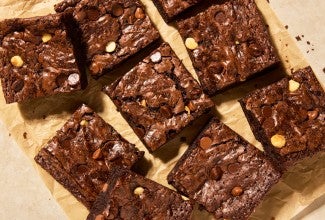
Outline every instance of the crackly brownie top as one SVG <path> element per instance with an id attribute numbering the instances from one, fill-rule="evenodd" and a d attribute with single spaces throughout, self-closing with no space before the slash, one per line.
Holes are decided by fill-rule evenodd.
<path id="1" fill-rule="evenodd" d="M 278 82 L 253 92 L 243 99 L 246 109 L 250 111 L 258 121 L 267 137 L 269 144 L 274 146 L 274 150 L 282 156 L 288 155 L 292 153 L 307 150 L 313 151 L 322 149 L 325 150 L 325 94 L 323 89 L 313 73 L 312 68 L 308 67 L 293 73 L 291 77 L 283 79 Z"/>
<path id="2" fill-rule="evenodd" d="M 179 220 L 191 219 L 191 215 L 193 207 L 190 201 L 184 201 L 182 197 L 174 191 L 171 190 L 155 182 L 145 178 L 130 171 L 119 169 L 115 169 L 111 174 L 106 186 L 103 187 L 103 191 L 97 199 L 87 219 L 88 220 L 107 219 L 118 219 L 133 220 L 154 219 Z"/>
<path id="3" fill-rule="evenodd" d="M 194 119 L 213 106 L 213 102 L 203 93 L 198 83 L 186 69 L 167 43 L 162 45 L 130 71 L 111 85 L 103 89 L 112 99 L 119 109 L 124 115 L 137 134 L 152 151 L 164 144 L 170 137 L 177 133 Z"/>
<path id="4" fill-rule="evenodd" d="M 179 190 L 195 200 L 206 208 L 210 212 L 214 213 L 217 219 L 246 219 L 254 209 L 269 188 L 280 178 L 280 174 L 274 167 L 270 161 L 258 150 L 225 125 L 214 118 L 203 131 L 196 140 L 184 154 L 168 177 L 168 181 Z"/>
<path id="5" fill-rule="evenodd" d="M 157 2 L 158 2 L 160 6 L 169 19 L 177 15 L 186 9 L 196 4 L 202 0 L 153 0 Z"/>
<path id="6" fill-rule="evenodd" d="M 194 16 L 177 22 L 180 33 L 185 41 L 185 45 L 189 48 L 189 52 L 194 66 L 197 71 L 200 80 L 206 92 L 211 95 L 237 82 L 243 81 L 252 75 L 264 69 L 277 62 L 278 60 L 275 50 L 271 43 L 269 35 L 265 24 L 258 10 L 254 0 L 235 0 L 231 1 L 224 1 L 221 3 L 217 3 L 210 7 L 205 11 Z"/>
<path id="7" fill-rule="evenodd" d="M 0 72 L 2 80 L 2 85 L 6 99 L 8 103 L 52 94 L 60 92 L 66 92 L 80 88 L 80 75 L 73 52 L 73 48 L 62 20 L 65 19 L 59 15 L 49 15 L 42 17 L 9 19 L 0 22 Z"/>
<path id="8" fill-rule="evenodd" d="M 87 57 L 90 64 L 90 71 L 93 76 L 99 76 L 103 74 L 103 71 L 111 69 L 119 63 L 157 39 L 159 35 L 157 31 L 146 14 L 143 6 L 138 0 L 116 0 L 112 1 L 100 0 L 81 0 L 77 1 L 65 1 L 55 6 L 56 12 L 68 11 L 72 11 L 74 17 L 77 21 L 82 32 L 82 39 L 86 45 L 87 51 Z"/>
<path id="9" fill-rule="evenodd" d="M 131 144 L 118 134 L 117 131 L 87 106 L 83 105 L 73 115 L 68 121 L 47 144 L 36 157 L 36 161 L 43 166 L 50 160 L 57 160 L 59 163 L 52 163 L 53 167 L 48 169 L 56 169 L 54 164 L 59 164 L 58 170 L 63 169 L 65 173 L 57 174 L 53 176 L 62 175 L 65 182 L 72 178 L 82 189 L 83 198 L 86 198 L 87 201 L 93 202 L 104 184 L 107 180 L 108 176 L 108 165 L 111 163 L 130 168 L 137 160 L 143 156 L 143 152 L 137 150 L 133 144 Z M 87 207 L 90 207 L 89 203 L 86 203 L 81 199 Z M 70 190 L 78 190 L 67 188 Z"/>

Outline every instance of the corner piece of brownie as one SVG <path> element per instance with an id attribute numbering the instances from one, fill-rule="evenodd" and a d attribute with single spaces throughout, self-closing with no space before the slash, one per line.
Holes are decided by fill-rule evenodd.
<path id="1" fill-rule="evenodd" d="M 119 110 L 138 136 L 151 152 L 159 148 L 178 133 L 192 121 L 211 109 L 214 104 L 203 92 L 199 84 L 186 69 L 167 43 L 163 43 L 159 48 L 154 51 L 140 63 L 123 76 L 108 86 L 104 87 L 103 91 L 111 98 Z"/>
<path id="2" fill-rule="evenodd" d="M 102 191 L 91 209 L 90 213 L 87 218 L 87 220 L 100 220 L 116 219 L 133 220 L 154 219 L 177 220 L 186 220 L 191 218 L 193 207 L 192 202 L 188 200 L 184 200 L 181 195 L 178 194 L 174 191 L 163 186 L 151 180 L 125 169 L 116 168 L 111 171 L 109 180 L 104 186 Z"/>
<path id="3" fill-rule="evenodd" d="M 197 202 L 207 210 L 215 215 L 216 219 L 247 219 L 261 201 L 273 184 L 277 183 L 281 176 L 281 174 L 268 157 L 262 152 L 250 144 L 235 132 L 215 118 L 213 118 L 184 154 L 173 169 L 168 176 L 168 182 L 178 190 Z"/>
<path id="4" fill-rule="evenodd" d="M 255 136 L 263 145 L 265 151 L 274 157 L 286 169 L 295 163 L 299 160 L 312 155 L 319 151 L 325 151 L 325 93 L 310 67 L 306 67 L 295 72 L 290 76 L 266 87 L 254 91 L 239 101 L 249 122 Z"/>
<path id="5" fill-rule="evenodd" d="M 95 1 L 91 0 L 66 0 L 54 6 L 57 12 L 63 12 L 72 13 L 82 33 L 81 40 L 85 47 L 90 73 L 93 77 L 97 78 L 113 68 L 154 41 L 159 38 L 159 34 L 147 15 L 141 2 L 137 0 L 116 0 L 114 1 L 100 0 Z"/>
<path id="6" fill-rule="evenodd" d="M 34 98 L 47 96 L 58 93 L 64 93 L 81 89 L 82 84 L 81 81 L 83 72 L 83 68 L 78 66 L 76 59 L 79 55 L 74 53 L 73 45 L 69 35 L 68 27 L 70 22 L 66 16 L 58 15 L 49 15 L 40 17 L 7 19 L 0 22 L 0 75 L 6 103 L 21 102 Z"/>
<path id="7" fill-rule="evenodd" d="M 35 157 L 35 161 L 39 164 L 61 184 L 68 190 L 81 202 L 88 208 L 90 208 L 109 176 L 109 166 L 112 164 L 129 168 L 138 160 L 143 157 L 144 152 L 137 150 L 134 145 L 128 142 L 115 131 L 113 127 L 108 124 L 89 107 L 82 105 L 72 116 L 50 141 L 40 151 Z"/>
<path id="8" fill-rule="evenodd" d="M 178 29 L 184 41 L 199 79 L 205 92 L 211 96 L 233 85 L 246 80 L 253 75 L 266 69 L 276 64 L 279 60 L 274 47 L 271 42 L 271 39 L 266 26 L 254 0 L 226 0 L 214 4 L 204 11 L 196 15 L 184 19 L 177 22 Z"/>

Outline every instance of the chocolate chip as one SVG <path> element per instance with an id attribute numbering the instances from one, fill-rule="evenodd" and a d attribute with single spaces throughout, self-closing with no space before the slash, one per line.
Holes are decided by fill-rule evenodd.
<path id="1" fill-rule="evenodd" d="M 254 56 L 257 57 L 262 55 L 263 53 L 263 52 L 260 47 L 256 44 L 250 44 L 248 48 L 249 48 L 249 53 Z"/>
<path id="2" fill-rule="evenodd" d="M 222 176 L 223 173 L 220 167 L 218 166 L 214 167 L 210 170 L 210 175 L 211 179 L 216 180 L 220 180 Z"/>
<path id="3" fill-rule="evenodd" d="M 202 137 L 200 140 L 200 147 L 205 150 L 209 148 L 210 148 L 211 144 L 212 146 L 212 142 L 211 138 L 207 137 Z"/>
<path id="4" fill-rule="evenodd" d="M 221 23 L 223 22 L 225 17 L 225 13 L 223 11 L 219 11 L 215 13 L 214 17 L 216 21 L 216 22 Z"/>
<path id="5" fill-rule="evenodd" d="M 100 16 L 100 12 L 96 9 L 89 9 L 86 11 L 87 17 L 88 19 L 92 21 L 98 20 L 99 16 Z"/>
<path id="6" fill-rule="evenodd" d="M 112 14 L 117 17 L 118 17 L 122 15 L 124 11 L 123 7 L 119 4 L 114 4 L 112 7 Z"/>
<path id="7" fill-rule="evenodd" d="M 243 189 L 241 187 L 237 186 L 233 188 L 231 192 L 232 195 L 235 196 L 239 196 L 243 193 Z"/>
<path id="8" fill-rule="evenodd" d="M 79 165 L 77 168 L 77 174 L 79 175 L 83 174 L 87 172 L 88 168 L 86 165 Z"/>
<path id="9" fill-rule="evenodd" d="M 102 154 L 101 149 L 99 148 L 93 153 L 92 158 L 95 160 L 101 158 Z"/>
<path id="10" fill-rule="evenodd" d="M 211 64 L 208 68 L 208 72 L 215 75 L 221 75 L 226 71 L 225 67 L 223 63 L 215 63 Z"/>
<path id="11" fill-rule="evenodd" d="M 308 111 L 307 115 L 308 113 L 308 116 L 309 120 L 313 120 L 317 118 L 319 113 L 317 109 L 316 110 L 310 111 Z"/>
<path id="12" fill-rule="evenodd" d="M 138 135 L 136 136 L 143 137 L 145 134 L 145 130 L 143 128 L 137 127 L 135 129 L 134 127 L 134 132 Z"/>
<path id="13" fill-rule="evenodd" d="M 137 8 L 135 12 L 135 16 L 137 19 L 141 19 L 145 18 L 145 16 L 144 12 L 142 8 Z"/>
<path id="14" fill-rule="evenodd" d="M 68 78 L 68 83 L 70 86 L 74 86 L 78 84 L 80 80 L 79 74 L 75 73 L 71 74 L 70 74 Z"/>
<path id="15" fill-rule="evenodd" d="M 288 25 L 285 25 L 285 29 L 288 29 Z"/>
<path id="16" fill-rule="evenodd" d="M 167 106 L 161 106 L 160 109 L 160 113 L 164 116 L 162 117 L 170 118 L 172 115 L 172 113 L 169 107 Z"/>
<path id="17" fill-rule="evenodd" d="M 239 163 L 231 163 L 233 164 L 229 164 L 227 167 L 228 172 L 232 174 L 236 173 L 240 168 L 240 167 Z"/>
<path id="18" fill-rule="evenodd" d="M 22 79 L 18 79 L 13 83 L 12 87 L 15 92 L 18 92 L 22 90 L 24 86 L 24 81 Z"/>

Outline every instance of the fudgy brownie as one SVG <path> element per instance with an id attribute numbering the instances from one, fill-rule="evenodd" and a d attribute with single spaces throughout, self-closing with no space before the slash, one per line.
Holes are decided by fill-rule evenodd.
<path id="1" fill-rule="evenodd" d="M 45 147 L 41 149 L 37 156 L 35 157 L 35 161 L 38 163 L 89 209 L 92 205 L 108 178 L 109 165 L 112 164 L 129 168 L 139 159 L 143 157 L 144 152 L 138 150 L 131 144 L 124 139 L 115 131 L 113 127 L 108 124 L 92 110 L 84 105 L 79 108 L 62 128 L 57 132 L 56 136 L 49 141 Z"/>
<path id="2" fill-rule="evenodd" d="M 87 59 L 91 75 L 96 78 L 108 71 L 154 41 L 159 38 L 159 34 L 146 14 L 143 6 L 138 0 L 117 0 L 113 1 L 99 0 L 95 1 L 91 0 L 67 0 L 55 5 L 56 12 L 65 12 L 72 13 L 82 32 L 81 40 L 86 48 Z"/>
<path id="3" fill-rule="evenodd" d="M 154 219 L 177 220 L 182 220 L 191 219 L 192 210 L 193 210 L 192 202 L 184 199 L 174 191 L 163 186 L 149 179 L 143 177 L 125 169 L 115 168 L 111 173 L 108 181 L 104 186 L 102 191 L 92 207 L 87 220 L 100 220 L 116 219 L 133 220 Z"/>
<path id="4" fill-rule="evenodd" d="M 282 164 L 285 169 L 299 160 L 312 155 L 316 152 L 325 150 L 325 93 L 310 67 L 306 67 L 293 73 L 293 75 L 261 89 L 254 91 L 241 100 L 240 103 L 244 111 L 257 140 L 263 144 L 265 151 L 277 159 Z"/>
<path id="5" fill-rule="evenodd" d="M 153 2 L 156 6 L 164 19 L 167 22 L 171 21 L 173 18 L 190 7 L 195 5 L 196 4 L 202 0 L 153 0 Z"/>
<path id="6" fill-rule="evenodd" d="M 211 6 L 205 11 L 177 22 L 178 29 L 188 49 L 193 65 L 197 72 L 200 81 L 204 90 L 207 94 L 212 95 L 230 86 L 245 80 L 255 74 L 270 67 L 279 61 L 275 49 L 272 44 L 268 31 L 261 15 L 254 1 L 255 0 L 228 0 L 222 1 Z"/>
<path id="7" fill-rule="evenodd" d="M 139 137 L 144 143 L 150 151 L 154 151 L 161 146 L 178 133 L 193 120 L 209 110 L 214 104 L 203 92 L 198 83 L 185 68 L 182 63 L 177 57 L 168 44 L 164 43 L 141 62 L 122 77 L 117 80 L 110 85 L 104 87 L 103 91 L 111 98 L 119 110 Z"/>
<path id="8" fill-rule="evenodd" d="M 70 21 L 67 16 L 57 15 L 49 15 L 41 17 L 8 19 L 0 22 L 0 74 L 4 95 L 7 103 L 20 102 L 33 98 L 42 97 L 58 93 L 64 93 L 81 89 L 81 82 L 83 67 L 78 68 L 76 57 L 74 53 L 72 41 L 68 32 L 68 28 Z"/>
<path id="9" fill-rule="evenodd" d="M 206 210 L 214 214 L 217 219 L 247 219 L 271 187 L 274 184 L 279 180 L 281 174 L 268 157 L 229 128 L 214 117 L 194 142 L 187 150 L 181 158 L 168 176 L 168 182 L 181 192 L 193 199 L 206 208 Z"/>

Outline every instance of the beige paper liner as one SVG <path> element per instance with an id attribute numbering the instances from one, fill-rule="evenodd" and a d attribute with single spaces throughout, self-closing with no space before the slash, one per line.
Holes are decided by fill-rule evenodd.
<path id="1" fill-rule="evenodd" d="M 124 137 L 140 149 L 145 151 L 146 160 L 139 165 L 147 172 L 147 177 L 171 188 L 167 183 L 166 176 L 194 138 L 199 132 L 199 128 L 203 127 L 209 116 L 201 118 L 154 154 L 150 154 L 126 122 L 116 110 L 116 108 L 109 98 L 101 92 L 101 84 L 91 79 L 89 85 L 85 91 L 76 92 L 72 94 L 58 95 L 32 101 L 22 104 L 14 104 L 6 105 L 1 89 L 0 96 L 0 119 L 4 122 L 12 136 L 32 161 L 34 166 L 57 201 L 62 207 L 70 219 L 85 219 L 88 213 L 87 209 L 49 175 L 35 163 L 33 159 L 36 154 L 65 122 L 81 103 L 86 103 L 96 111 Z M 221 120 L 261 150 L 261 145 L 254 137 L 237 100 L 254 88 L 266 85 L 278 79 L 286 73 L 290 75 L 290 70 L 304 67 L 308 65 L 292 38 L 278 19 L 265 0 L 256 0 L 259 8 L 266 19 L 271 35 L 280 55 L 284 67 L 254 79 L 214 97 L 216 105 L 216 112 Z M 288 219 L 292 217 L 299 206 L 308 204 L 325 192 L 325 154 L 302 162 L 286 173 L 281 181 L 273 187 L 251 218 L 256 219 Z M 28 17 L 38 15 L 43 15 L 54 12 L 53 5 L 59 0 L 1 0 L 0 5 L 0 19 L 18 17 Z M 159 30 L 163 39 L 169 43 L 191 73 L 197 78 L 182 40 L 176 29 L 165 23 L 150 0 L 142 0 L 149 15 Z M 208 219 L 208 213 L 196 211 L 193 219 Z M 179 137 L 187 137 L 187 143 L 182 143 Z M 107 82 L 111 82 L 114 77 L 108 76 Z M 316 75 L 324 81 L 324 75 Z M 22 137 L 25 131 L 27 134 L 27 138 Z"/>

